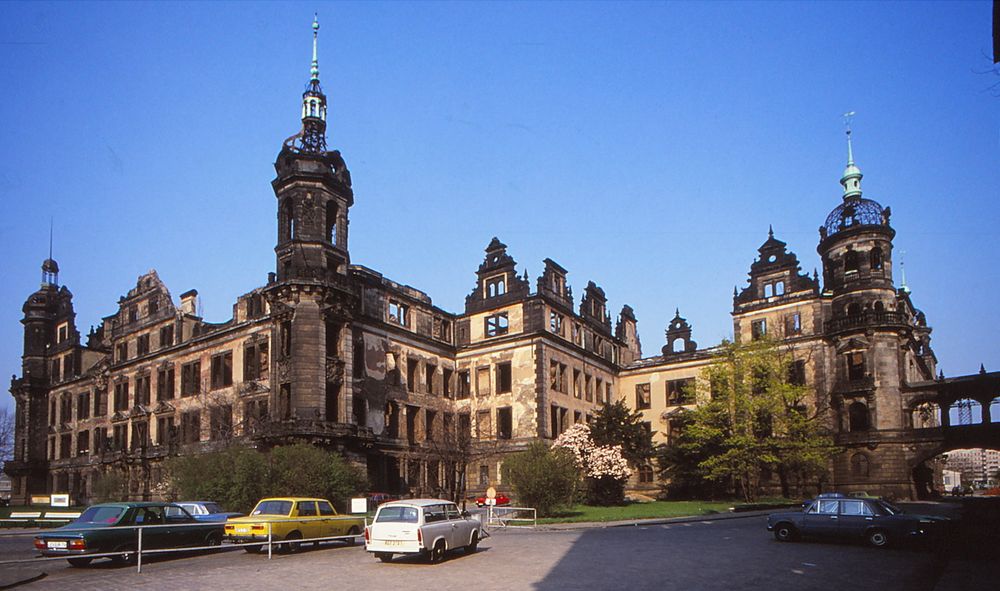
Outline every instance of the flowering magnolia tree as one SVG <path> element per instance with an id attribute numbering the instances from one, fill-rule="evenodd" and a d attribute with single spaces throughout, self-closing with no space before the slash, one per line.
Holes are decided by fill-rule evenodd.
<path id="1" fill-rule="evenodd" d="M 567 449 L 573 456 L 577 467 L 586 479 L 588 504 L 601 505 L 621 504 L 624 500 L 624 488 L 631 472 L 620 445 L 608 446 L 598 446 L 592 440 L 589 426 L 583 423 L 574 425 L 568 429 L 555 440 L 553 447 Z"/>

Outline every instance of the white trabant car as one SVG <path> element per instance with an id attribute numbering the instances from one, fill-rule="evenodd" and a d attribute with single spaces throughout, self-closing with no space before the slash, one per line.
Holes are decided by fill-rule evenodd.
<path id="1" fill-rule="evenodd" d="M 475 552 L 482 535 L 482 526 L 480 521 L 459 510 L 454 502 L 436 499 L 412 499 L 384 503 L 379 507 L 373 521 L 365 530 L 365 542 L 366 550 L 373 553 L 377 559 L 388 563 L 394 554 L 426 554 L 432 562 L 440 562 L 448 550 L 462 548 L 468 553 Z"/>

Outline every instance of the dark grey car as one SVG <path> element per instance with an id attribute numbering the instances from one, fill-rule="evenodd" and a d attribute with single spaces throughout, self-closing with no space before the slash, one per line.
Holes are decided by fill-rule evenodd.
<path id="1" fill-rule="evenodd" d="M 862 540 L 875 547 L 882 547 L 909 539 L 921 539 L 939 536 L 948 518 L 906 513 L 890 503 L 877 499 L 817 498 L 800 511 L 769 514 L 767 527 L 778 541 L 794 541 L 803 536 L 811 537 Z"/>

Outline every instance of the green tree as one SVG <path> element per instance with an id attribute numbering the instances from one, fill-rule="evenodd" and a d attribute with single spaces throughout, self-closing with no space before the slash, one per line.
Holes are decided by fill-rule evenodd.
<path id="1" fill-rule="evenodd" d="M 572 453 L 562 448 L 551 448 L 543 442 L 532 442 L 526 451 L 513 454 L 506 459 L 503 464 L 504 479 L 511 484 L 519 503 L 535 508 L 540 516 L 548 516 L 560 508 L 571 505 L 578 481 L 578 471 Z"/>
<path id="2" fill-rule="evenodd" d="M 312 496 L 329 499 L 342 510 L 346 509 L 349 498 L 364 489 L 367 485 L 366 478 L 357 467 L 350 464 L 339 454 L 326 451 L 308 444 L 294 444 L 296 445 L 276 447 L 272 450 L 269 459 L 271 476 L 270 495 L 283 495 Z"/>
<path id="3" fill-rule="evenodd" d="M 772 341 L 763 339 L 741 344 L 724 341 L 713 363 L 703 370 L 702 379 L 711 385 L 711 395 L 698 395 L 698 405 L 687 414 L 676 452 L 660 451 L 661 470 L 668 474 L 673 470 L 683 478 L 699 480 L 710 487 L 726 481 L 732 482 L 746 502 L 754 502 L 759 494 L 762 474 L 766 469 L 777 472 L 782 483 L 783 493 L 787 496 L 789 477 L 800 481 L 825 475 L 827 461 L 837 451 L 824 422 L 826 408 L 814 401 L 809 405 L 810 388 L 793 383 L 790 378 L 794 361 L 790 352 L 779 347 Z M 686 453 L 697 460 L 696 466 L 676 462 L 678 455 Z"/>
<path id="4" fill-rule="evenodd" d="M 621 399 L 606 405 L 596 412 L 590 426 L 590 437 L 597 446 L 621 446 L 623 455 L 630 465 L 637 466 L 644 464 L 653 456 L 652 435 L 651 431 L 643 421 L 643 417 L 640 412 L 631 410 Z"/>
<path id="5" fill-rule="evenodd" d="M 124 474 L 119 469 L 110 469 L 97 475 L 93 480 L 92 485 L 93 496 L 96 502 L 109 502 L 126 500 L 128 496 L 127 485 L 127 481 Z"/>

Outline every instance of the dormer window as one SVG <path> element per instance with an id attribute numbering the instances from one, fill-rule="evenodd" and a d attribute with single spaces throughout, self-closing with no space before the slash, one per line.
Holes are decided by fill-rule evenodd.
<path id="1" fill-rule="evenodd" d="M 505 312 L 485 317 L 485 333 L 487 337 L 493 337 L 505 334 L 507 334 L 509 326 L 507 313 Z"/>
<path id="2" fill-rule="evenodd" d="M 396 301 L 390 300 L 389 305 L 389 322 L 403 326 L 408 326 L 408 310 L 410 308 L 406 305 Z"/>
<path id="3" fill-rule="evenodd" d="M 491 298 L 503 295 L 506 293 L 506 288 L 505 275 L 500 275 L 486 280 L 485 285 L 486 297 Z"/>
<path id="4" fill-rule="evenodd" d="M 68 323 L 64 323 L 59 325 L 57 335 L 57 343 L 61 343 L 68 340 Z"/>

